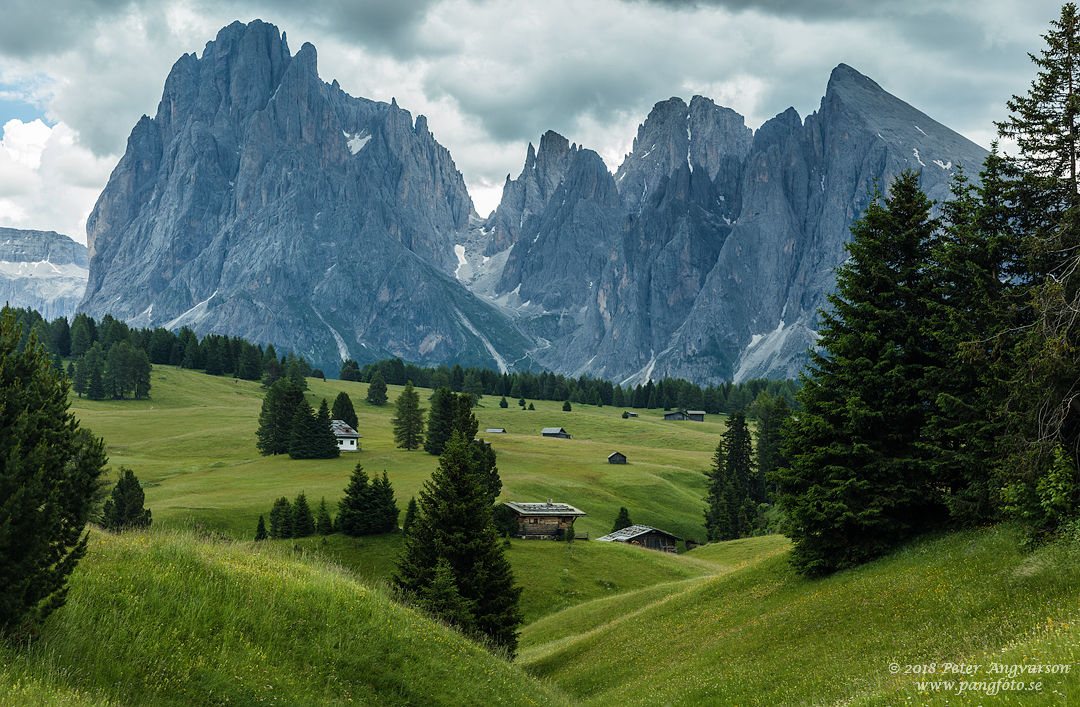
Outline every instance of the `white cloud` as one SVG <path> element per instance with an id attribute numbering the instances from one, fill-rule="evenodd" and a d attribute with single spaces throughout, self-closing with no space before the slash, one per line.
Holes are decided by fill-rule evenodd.
<path id="1" fill-rule="evenodd" d="M 80 242 L 85 242 L 85 223 L 118 158 L 114 156 L 98 157 L 77 143 L 75 131 L 62 122 L 51 128 L 38 119 L 27 123 L 12 119 L 4 125 L 0 147 L 0 226 L 38 230 L 52 230 L 67 235 Z"/>
<path id="2" fill-rule="evenodd" d="M 610 169 L 617 169 L 640 124 L 657 101 L 700 94 L 741 113 L 752 128 L 793 105 L 803 117 L 817 109 L 831 69 L 843 61 L 939 121 L 985 145 L 1012 94 L 1024 91 L 1035 74 L 1026 53 L 1039 51 L 1049 21 L 1059 15 L 1059 0 L 919 0 L 877 3 L 831 0 L 785 3 L 778 0 L 548 0 L 543 3 L 520 0 L 314 0 L 299 4 L 282 0 L 41 0 L 7 7 L 0 28 L 0 85 L 16 87 L 0 97 L 41 105 L 55 125 L 42 149 L 33 148 L 26 122 L 15 126 L 0 153 L 0 224 L 56 230 L 84 239 L 82 223 L 114 164 L 139 116 L 155 113 L 169 68 L 185 52 L 199 52 L 228 23 L 261 18 L 287 32 L 293 53 L 307 40 L 318 47 L 320 76 L 337 80 L 352 95 L 398 103 L 415 115 L 424 114 L 435 137 L 450 150 L 483 216 L 497 203 L 505 176 L 519 174 L 527 146 L 550 128 L 601 154 Z M 38 167 L 24 162 L 37 153 Z"/>

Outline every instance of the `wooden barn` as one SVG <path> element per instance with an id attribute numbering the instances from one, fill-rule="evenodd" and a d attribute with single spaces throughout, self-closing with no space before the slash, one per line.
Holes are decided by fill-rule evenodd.
<path id="1" fill-rule="evenodd" d="M 636 418 L 639 416 L 637 412 L 627 411 L 627 416 L 632 418 Z"/>
<path id="2" fill-rule="evenodd" d="M 542 428 L 542 435 L 546 437 L 554 437 L 558 438 L 571 439 L 571 435 L 563 428 L 560 427 Z"/>
<path id="3" fill-rule="evenodd" d="M 334 419 L 331 423 L 332 430 L 335 436 L 338 446 L 340 452 L 351 452 L 360 451 L 361 447 L 359 440 L 361 436 L 358 432 L 342 420 Z"/>
<path id="4" fill-rule="evenodd" d="M 506 428 L 487 428 L 485 431 L 486 434 L 504 434 L 507 432 Z"/>
<path id="5" fill-rule="evenodd" d="M 519 529 L 516 537 L 530 539 L 554 539 L 565 534 L 566 530 L 573 525 L 576 518 L 586 516 L 586 513 L 568 504 L 554 503 L 549 499 L 547 503 L 531 503 L 505 502 L 505 505 L 514 511 Z M 586 535 L 578 539 L 588 539 Z"/>
<path id="6" fill-rule="evenodd" d="M 688 419 L 694 421 L 704 421 L 706 413 L 706 411 L 700 410 L 687 410 L 686 413 Z"/>
<path id="7" fill-rule="evenodd" d="M 609 464 L 626 464 L 626 456 L 618 451 L 612 453 L 608 456 L 608 460 Z"/>
<path id="8" fill-rule="evenodd" d="M 688 419 L 686 411 L 679 411 L 677 410 L 664 413 L 664 420 L 686 420 Z"/>
<path id="9" fill-rule="evenodd" d="M 598 538 L 597 542 L 619 542 L 665 552 L 676 553 L 677 549 L 676 543 L 682 539 L 670 533 L 649 526 L 639 525 L 633 525 Z"/>

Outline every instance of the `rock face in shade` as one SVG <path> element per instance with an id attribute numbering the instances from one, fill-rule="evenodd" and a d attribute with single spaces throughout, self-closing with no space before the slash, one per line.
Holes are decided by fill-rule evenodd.
<path id="1" fill-rule="evenodd" d="M 199 56 L 185 55 L 172 67 L 156 116 L 142 118 L 87 224 L 91 272 L 80 308 L 98 318 L 107 312 L 132 324 L 225 333 L 296 350 L 332 375 L 346 356 L 364 362 L 393 355 L 424 364 L 451 363 L 507 368 L 543 367 L 567 374 L 588 374 L 628 383 L 677 375 L 700 383 L 796 375 L 816 339 L 817 309 L 825 307 L 852 223 L 867 206 L 874 183 L 885 186 L 905 168 L 922 169 L 921 183 L 932 199 L 944 199 L 959 164 L 975 175 L 987 152 L 895 97 L 847 65 L 834 69 L 819 110 L 804 120 L 791 108 L 752 132 L 737 113 L 700 96 L 659 102 L 639 128 L 631 151 L 613 175 L 597 154 L 551 131 L 529 146 L 521 174 L 505 182 L 501 205 L 486 219 L 479 218 L 449 152 L 435 141 L 426 122 L 396 105 L 352 97 L 317 76 L 315 47 L 305 44 L 295 56 L 276 27 L 258 21 L 225 27 Z"/>
<path id="2" fill-rule="evenodd" d="M 15 308 L 31 308 L 39 311 L 47 321 L 60 317 L 71 318 L 83 295 L 88 276 L 88 261 L 87 248 L 68 237 L 52 231 L 40 231 L 0 228 L 0 304 L 6 303 Z"/>
<path id="3" fill-rule="evenodd" d="M 470 280 L 473 290 L 513 312 L 521 328 L 545 343 L 533 353 L 543 366 L 576 375 L 584 373 L 632 383 L 670 375 L 703 382 L 760 377 L 795 377 L 816 340 L 817 313 L 834 287 L 833 268 L 844 260 L 850 226 L 868 205 L 874 183 L 886 186 L 904 169 L 921 170 L 921 184 L 932 199 L 943 200 L 959 164 L 975 176 L 987 151 L 891 95 L 852 68 L 842 64 L 834 70 L 819 110 L 803 121 L 793 108 L 768 121 L 753 135 L 737 114 L 696 95 L 688 106 L 678 97 L 657 104 L 639 130 L 632 149 L 614 176 L 623 213 L 616 213 L 607 190 L 582 191 L 583 182 L 564 176 L 538 225 L 529 230 L 528 220 L 506 256 L 501 276 Z M 604 216 L 590 232 L 555 215 L 569 206 L 582 213 L 590 202 Z M 544 288 L 560 297 L 542 299 L 536 308 L 536 295 Z M 519 182 L 527 177 L 531 154 Z"/>
<path id="4" fill-rule="evenodd" d="M 221 332 L 295 349 L 335 374 L 345 356 L 363 361 L 391 355 L 418 361 L 461 361 L 500 367 L 500 351 L 519 358 L 527 342 L 499 312 L 480 302 L 453 279 L 453 238 L 475 218 L 470 197 L 448 151 L 436 142 L 422 116 L 415 119 L 399 106 L 352 97 L 318 78 L 315 47 L 306 43 L 294 57 L 276 27 L 258 21 L 225 27 L 199 56 L 181 56 L 168 77 L 156 117 L 143 117 L 131 132 L 126 150 L 87 223 L 91 273 L 81 309 L 98 318 L 107 312 L 138 326 L 190 327 L 198 333 Z"/>

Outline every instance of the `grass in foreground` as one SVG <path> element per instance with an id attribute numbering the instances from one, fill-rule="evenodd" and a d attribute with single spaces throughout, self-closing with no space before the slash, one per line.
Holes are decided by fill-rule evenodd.
<path id="1" fill-rule="evenodd" d="M 328 705 L 351 704 L 408 705 L 535 705 L 564 703 L 552 689 L 451 630 L 389 600 L 383 591 L 361 583 L 336 567 L 316 558 L 247 543 L 222 543 L 192 534 L 158 532 L 112 535 L 94 532 L 92 549 L 74 574 L 67 606 L 52 616 L 31 649 L 0 649 L 0 704 L 153 705 Z"/>
<path id="2" fill-rule="evenodd" d="M 923 705 L 1064 705 L 1080 703 L 1080 666 L 1077 661 L 1077 623 L 1080 611 L 1080 546 L 1069 544 L 1050 546 L 1029 557 L 1017 553 L 1015 531 L 1008 525 L 913 541 L 892 556 L 823 580 L 812 581 L 795 576 L 782 553 L 729 573 L 686 584 L 633 615 L 607 623 L 582 621 L 583 632 L 572 636 L 550 634 L 553 645 L 529 647 L 524 662 L 533 675 L 550 680 L 586 705 Z M 1040 693 L 950 693 L 918 688 L 925 675 L 905 672 L 908 665 L 981 664 L 987 671 L 991 663 L 1070 663 L 1070 674 L 1046 676 Z M 540 622 L 526 632 L 527 647 L 543 626 Z M 586 614 L 589 604 L 569 610 Z M 901 667 L 896 675 L 889 669 L 892 662 Z"/>

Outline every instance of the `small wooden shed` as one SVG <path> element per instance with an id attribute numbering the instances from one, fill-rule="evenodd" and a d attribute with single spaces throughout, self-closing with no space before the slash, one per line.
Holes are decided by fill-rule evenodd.
<path id="1" fill-rule="evenodd" d="M 554 437 L 567 439 L 571 439 L 571 435 L 563 428 L 559 427 L 542 428 L 542 435 L 546 437 Z"/>
<path id="2" fill-rule="evenodd" d="M 704 421 L 706 413 L 706 411 L 700 410 L 687 410 L 686 413 L 688 419 L 694 421 Z"/>
<path id="3" fill-rule="evenodd" d="M 608 456 L 608 460 L 609 464 L 626 464 L 626 456 L 618 451 L 612 453 Z"/>
<path id="4" fill-rule="evenodd" d="M 504 434 L 508 431 L 504 428 L 487 428 L 484 433 L 495 434 Z"/>
<path id="5" fill-rule="evenodd" d="M 619 542 L 643 547 L 664 552 L 677 553 L 676 543 L 682 539 L 670 533 L 649 526 L 639 525 L 633 525 L 598 538 L 597 542 Z"/>
<path id="6" fill-rule="evenodd" d="M 688 419 L 686 411 L 677 410 L 664 413 L 664 420 L 686 420 Z"/>
<path id="7" fill-rule="evenodd" d="M 505 502 L 505 505 L 514 511 L 519 530 L 516 537 L 528 539 L 554 539 L 565 534 L 566 530 L 573 525 L 576 518 L 586 516 L 586 513 L 568 504 L 562 503 L 554 503 L 550 498 L 547 503 L 533 503 Z"/>
<path id="8" fill-rule="evenodd" d="M 637 412 L 627 411 L 627 416 L 635 418 L 639 416 Z"/>

